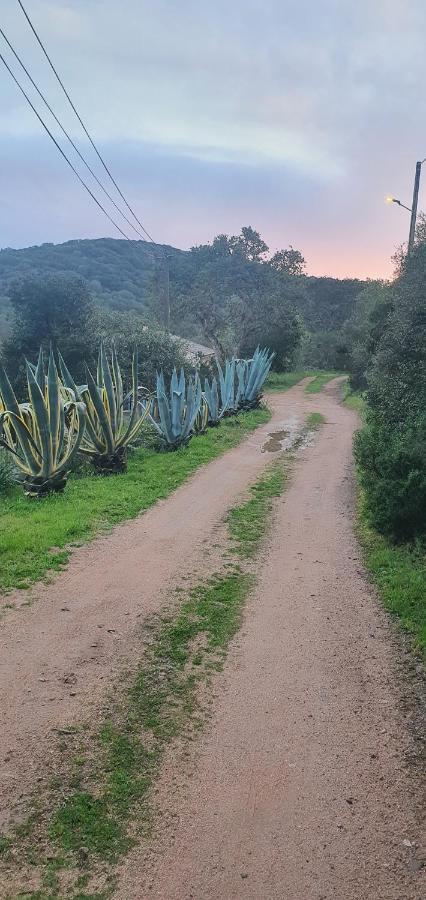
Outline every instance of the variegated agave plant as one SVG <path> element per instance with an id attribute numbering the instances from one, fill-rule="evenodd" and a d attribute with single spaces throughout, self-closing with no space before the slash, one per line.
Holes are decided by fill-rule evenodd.
<path id="1" fill-rule="evenodd" d="M 29 402 L 19 404 L 5 371 L 0 367 L 0 445 L 10 452 L 19 471 L 25 492 L 29 496 L 39 496 L 52 492 L 62 491 L 66 484 L 68 472 L 82 441 L 85 425 L 85 406 L 61 385 L 53 353 L 51 349 L 46 377 L 42 350 L 40 352 L 37 367 L 27 363 L 26 368 Z"/>
<path id="2" fill-rule="evenodd" d="M 116 474 L 127 469 L 127 453 L 129 445 L 135 440 L 142 425 L 149 413 L 149 402 L 138 401 L 138 354 L 135 347 L 132 363 L 132 388 L 126 398 L 129 408 L 126 415 L 124 409 L 124 395 L 122 378 L 114 344 L 111 353 L 111 367 L 104 348 L 101 343 L 98 359 L 96 382 L 89 369 L 87 372 L 87 385 L 77 386 L 60 356 L 60 365 L 62 377 L 65 387 L 86 404 L 86 429 L 80 449 L 83 454 L 89 456 L 96 470 L 101 474 Z"/>
<path id="3" fill-rule="evenodd" d="M 209 422 L 209 407 L 206 398 L 202 393 L 199 410 L 195 418 L 193 430 L 194 430 L 194 434 L 199 435 L 204 433 L 207 429 Z"/>
<path id="4" fill-rule="evenodd" d="M 187 385 L 184 371 L 182 369 L 179 377 L 175 368 L 172 374 L 169 391 L 166 387 L 163 372 L 157 374 L 156 394 L 151 405 L 151 419 L 167 449 L 175 450 L 187 444 L 193 432 L 196 417 L 200 410 L 202 397 L 201 390 L 201 385 L 198 375 L 190 377 Z"/>

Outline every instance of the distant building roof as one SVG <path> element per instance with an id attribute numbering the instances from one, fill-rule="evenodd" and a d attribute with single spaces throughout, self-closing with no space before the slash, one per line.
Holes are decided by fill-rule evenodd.
<path id="1" fill-rule="evenodd" d="M 189 358 L 194 360 L 200 356 L 204 358 L 210 358 L 215 355 L 215 351 L 211 348 L 181 337 L 177 335 L 171 335 L 171 337 L 180 341 L 184 348 Z"/>

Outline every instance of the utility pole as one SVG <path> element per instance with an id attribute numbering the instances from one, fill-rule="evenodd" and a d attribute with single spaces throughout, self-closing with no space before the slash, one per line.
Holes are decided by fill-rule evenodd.
<path id="1" fill-rule="evenodd" d="M 168 334 L 170 330 L 170 269 L 169 256 L 167 250 L 165 250 L 165 291 L 164 314 L 164 328 L 166 333 Z"/>
<path id="2" fill-rule="evenodd" d="M 424 161 L 417 161 L 416 164 L 415 176 L 413 192 L 413 198 L 411 212 L 410 229 L 408 243 L 408 253 L 412 251 L 414 245 L 416 226 L 418 199 L 422 163 Z"/>

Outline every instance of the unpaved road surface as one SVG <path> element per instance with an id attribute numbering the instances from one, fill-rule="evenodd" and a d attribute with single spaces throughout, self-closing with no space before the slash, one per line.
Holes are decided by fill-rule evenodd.
<path id="1" fill-rule="evenodd" d="M 398 702 L 400 691 L 391 629 L 365 576 L 353 530 L 353 496 L 351 442 L 356 417 L 338 403 L 334 385 L 312 400 L 312 406 L 325 414 L 328 422 L 317 435 L 314 446 L 301 453 L 291 485 L 279 502 L 269 548 L 264 555 L 258 586 L 248 606 L 243 628 L 233 647 L 224 674 L 216 682 L 215 712 L 196 754 L 193 770 L 187 776 L 176 773 L 176 762 L 168 767 L 159 789 L 158 806 L 170 824 L 148 858 L 145 849 L 134 852 L 123 869 L 119 900 L 154 898 L 161 900 L 334 900 L 419 900 L 426 895 L 425 870 L 421 868 L 421 828 L 416 807 L 420 799 L 417 777 L 405 764 L 411 744 Z"/>
<path id="2" fill-rule="evenodd" d="M 216 678 L 214 713 L 187 769 L 169 761 L 156 791 L 160 815 L 151 849 L 145 845 L 133 851 L 120 873 L 119 900 L 360 900 L 420 900 L 426 893 L 421 860 L 417 778 L 406 763 L 412 746 L 399 703 L 400 690 L 392 631 L 364 574 L 353 530 L 352 433 L 357 416 L 340 404 L 336 384 L 319 395 L 307 396 L 300 385 L 282 395 L 270 396 L 274 419 L 236 449 L 197 472 L 173 496 L 111 534 L 75 552 L 69 567 L 50 584 L 31 590 L 32 606 L 8 611 L 0 627 L 1 692 L 0 697 L 1 821 L 7 822 L 14 802 L 30 788 L 51 744 L 54 730 L 86 719 L 101 701 L 115 673 L 140 643 L 134 637 L 142 619 L 163 606 L 171 589 L 189 575 L 203 573 L 206 541 L 210 546 L 226 512 L 272 457 L 263 451 L 270 432 L 291 430 L 314 409 L 327 418 L 311 446 L 300 452 L 289 488 L 277 504 L 274 527 L 260 563 L 258 584 L 247 606 L 244 625 L 230 652 L 224 673 Z M 28 594 L 11 597 L 19 605 Z"/>
<path id="3" fill-rule="evenodd" d="M 138 518 L 114 529 L 113 533 L 76 550 L 67 569 L 56 577 L 51 585 L 39 585 L 29 591 L 8 595 L 4 601 L 16 604 L 16 610 L 6 609 L 0 630 L 0 829 L 8 823 L 17 795 L 24 802 L 58 730 L 86 720 L 101 701 L 113 676 L 140 645 L 139 629 L 144 617 L 161 609 L 176 586 L 193 573 L 198 577 L 205 568 L 205 545 L 211 545 L 227 511 L 273 456 L 262 451 L 272 432 L 283 429 L 289 433 L 302 423 L 310 406 L 301 384 L 290 391 L 272 398 L 273 419 L 266 425 L 258 429 L 237 448 L 206 466 L 200 469 L 168 499 L 157 504 Z"/>

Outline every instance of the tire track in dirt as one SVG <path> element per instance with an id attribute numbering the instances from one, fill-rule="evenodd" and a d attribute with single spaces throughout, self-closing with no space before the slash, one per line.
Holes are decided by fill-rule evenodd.
<path id="1" fill-rule="evenodd" d="M 38 585 L 27 592 L 17 592 L 7 597 L 17 608 L 8 611 L 0 627 L 0 829 L 7 825 L 16 800 L 24 801 L 49 753 L 57 731 L 85 721 L 96 712 L 114 675 L 140 646 L 140 626 L 144 617 L 160 610 L 177 584 L 203 570 L 206 543 L 211 544 L 226 512 L 271 459 L 271 454 L 261 452 L 270 432 L 291 429 L 303 422 L 312 405 L 301 383 L 284 394 L 270 395 L 273 416 L 270 422 L 253 433 L 238 447 L 198 470 L 172 495 L 132 521 L 116 527 L 109 536 L 97 539 L 74 552 L 67 568 L 48 585 Z"/>
<path id="2" fill-rule="evenodd" d="M 421 802 L 420 783 L 405 762 L 412 748 L 399 702 L 400 684 L 396 662 L 398 652 L 392 629 L 365 575 L 353 529 L 352 435 L 357 416 L 337 402 L 335 384 L 313 399 L 310 407 L 324 413 L 328 421 L 308 450 L 300 453 L 290 486 L 277 505 L 274 529 L 261 566 L 258 584 L 247 607 L 243 627 L 231 651 L 223 674 L 216 679 L 213 717 L 188 767 L 175 751 L 157 789 L 158 828 L 155 840 L 136 849 L 122 867 L 118 899 L 123 900 L 362 900 L 418 900 L 426 895 L 425 869 L 421 869 L 421 834 L 417 806 Z"/>

